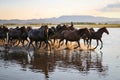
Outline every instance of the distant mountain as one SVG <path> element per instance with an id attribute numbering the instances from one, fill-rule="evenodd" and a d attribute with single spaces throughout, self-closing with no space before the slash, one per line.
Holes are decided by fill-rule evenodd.
<path id="1" fill-rule="evenodd" d="M 22 20 L 15 19 L 9 20 L 0 20 L 0 24 L 32 24 L 47 23 L 58 23 L 71 22 L 71 21 L 74 22 L 90 22 L 94 23 L 92 22 L 97 23 L 109 23 L 116 24 L 120 24 L 120 18 L 114 18 L 100 17 L 89 16 L 83 15 L 78 16 L 74 15 L 69 15 L 71 16 L 61 16 L 57 18 L 54 17 L 52 18 L 36 19 Z"/>

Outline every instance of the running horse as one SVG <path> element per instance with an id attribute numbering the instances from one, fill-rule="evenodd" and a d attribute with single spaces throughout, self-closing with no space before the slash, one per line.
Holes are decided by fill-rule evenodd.
<path id="1" fill-rule="evenodd" d="M 109 32 L 106 27 L 103 27 L 99 29 L 95 32 L 91 32 L 91 35 L 89 36 L 88 37 L 90 41 L 90 48 L 91 46 L 92 39 L 95 39 L 97 42 L 97 44 L 95 48 L 94 48 L 95 50 L 98 46 L 99 44 L 99 40 L 101 43 L 101 47 L 100 48 L 101 50 L 103 46 L 103 42 L 101 38 L 102 38 L 103 33 L 109 34 Z"/>
<path id="2" fill-rule="evenodd" d="M 88 35 L 84 34 L 82 37 L 84 44 L 85 46 L 85 44 L 89 45 L 89 35 L 90 37 L 92 33 L 95 32 L 94 28 L 89 28 L 90 34 L 86 34 Z"/>
<path id="3" fill-rule="evenodd" d="M 44 48 L 47 48 L 49 44 L 50 49 L 51 51 L 51 47 L 48 41 L 48 27 L 49 26 L 45 25 L 43 26 L 42 26 L 38 29 L 33 29 L 28 32 L 28 36 L 30 40 L 30 42 L 28 46 L 28 48 L 29 48 L 31 44 L 34 48 L 35 50 L 36 47 L 39 48 L 40 48 L 41 44 L 41 42 L 45 42 L 46 43 L 46 47 Z M 38 46 L 38 42 L 40 42 L 40 43 L 39 47 Z M 35 46 L 33 44 L 34 40 L 35 42 Z"/>
<path id="4" fill-rule="evenodd" d="M 0 40 L 3 40 L 4 41 L 4 45 L 6 40 L 7 42 L 7 36 L 8 28 L 7 27 L 3 25 L 4 26 L 0 26 Z"/>
<path id="5" fill-rule="evenodd" d="M 61 40 L 62 42 L 65 38 L 66 42 L 66 47 L 67 45 L 68 40 L 69 41 L 74 42 L 74 41 L 78 43 L 78 46 L 73 49 L 75 49 L 79 47 L 80 47 L 80 38 L 84 35 L 82 34 L 86 34 L 86 35 L 91 33 L 89 32 L 88 28 L 81 28 L 83 29 L 73 30 L 66 30 L 62 31 L 61 35 L 62 33 L 62 37 L 59 42 L 59 48 L 60 46 Z"/>

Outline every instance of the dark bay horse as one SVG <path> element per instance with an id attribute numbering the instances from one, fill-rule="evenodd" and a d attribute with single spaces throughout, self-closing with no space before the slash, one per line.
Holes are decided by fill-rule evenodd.
<path id="1" fill-rule="evenodd" d="M 59 47 L 62 40 L 63 42 L 64 38 L 66 41 L 66 45 L 67 47 L 67 42 L 70 41 L 72 42 L 75 41 L 78 43 L 78 46 L 73 49 L 75 49 L 79 47 L 80 47 L 80 45 L 79 41 L 83 34 L 90 34 L 88 29 L 86 28 L 81 28 L 83 29 L 75 30 L 65 30 L 61 33 L 62 35 L 62 37 L 59 42 Z"/>
<path id="2" fill-rule="evenodd" d="M 101 47 L 100 48 L 101 50 L 103 46 L 103 42 L 101 38 L 102 38 L 103 33 L 109 34 L 109 31 L 105 28 L 107 27 L 103 27 L 99 29 L 95 32 L 91 32 L 91 34 L 92 35 L 88 36 L 90 41 L 90 48 L 91 46 L 92 39 L 95 39 L 97 42 L 97 44 L 95 48 L 93 49 L 96 49 L 99 44 L 98 40 L 99 41 L 101 42 Z"/>
<path id="3" fill-rule="evenodd" d="M 89 30 L 90 34 L 84 34 L 82 37 L 84 44 L 85 46 L 86 42 L 88 46 L 89 44 L 89 35 L 90 37 L 92 33 L 96 31 L 92 28 L 89 28 Z"/>
<path id="4" fill-rule="evenodd" d="M 7 39 L 8 28 L 7 27 L 3 25 L 4 26 L 0 26 L 0 39 L 4 41 L 4 44 Z"/>
<path id="5" fill-rule="evenodd" d="M 8 43 L 15 46 L 15 43 L 17 43 L 17 41 L 19 41 L 17 45 L 16 46 L 19 45 L 21 38 L 22 37 L 20 37 L 22 33 L 19 27 L 15 27 L 17 28 L 10 28 L 8 32 Z"/>
<path id="6" fill-rule="evenodd" d="M 60 24 L 55 27 L 57 28 L 53 27 L 50 27 L 53 29 L 54 33 L 51 37 L 50 35 L 50 39 L 54 39 L 54 43 L 52 44 L 55 44 L 55 40 L 57 39 L 61 39 L 62 37 L 61 32 L 65 30 L 74 30 L 76 29 L 72 26 L 74 26 L 72 21 L 70 26 L 63 24 L 65 25 L 60 25 Z M 52 41 L 51 40 L 51 42 L 52 42 Z"/>
<path id="7" fill-rule="evenodd" d="M 26 41 L 29 42 L 27 38 L 28 37 L 28 32 L 27 29 L 25 28 L 25 26 L 23 26 L 19 28 L 19 27 L 16 27 L 16 28 L 10 28 L 8 33 L 8 43 L 9 43 L 15 46 L 14 44 L 17 43 L 17 45 L 16 46 L 18 46 L 20 44 L 20 41 L 24 47 L 24 41 Z M 18 42 L 18 43 L 17 42 Z M 13 44 L 12 43 L 13 43 Z"/>
<path id="8" fill-rule="evenodd" d="M 48 38 L 48 26 L 46 25 L 45 26 L 41 26 L 41 28 L 38 29 L 33 29 L 28 32 L 28 37 L 29 37 L 30 41 L 29 45 L 28 45 L 28 48 L 30 47 L 31 44 L 34 47 L 34 49 L 37 47 L 39 41 L 40 42 L 39 49 L 41 45 L 41 42 L 45 42 L 46 43 L 46 47 L 45 48 L 47 48 L 49 44 L 49 46 L 51 51 L 51 47 L 48 41 L 49 38 Z M 33 45 L 33 41 L 35 41 L 35 46 Z M 36 46 L 36 47 L 35 46 Z"/>
<path id="9" fill-rule="evenodd" d="M 21 29 L 21 31 L 22 33 L 20 37 L 21 39 L 20 43 L 21 42 L 23 46 L 25 46 L 24 42 L 27 41 L 27 43 L 29 43 L 28 36 L 28 31 L 30 31 L 26 28 L 24 27 L 26 26 L 22 26 Z"/>

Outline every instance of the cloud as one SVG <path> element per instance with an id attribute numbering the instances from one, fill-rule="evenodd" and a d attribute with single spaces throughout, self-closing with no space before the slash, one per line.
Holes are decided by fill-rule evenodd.
<path id="1" fill-rule="evenodd" d="M 100 11 L 105 12 L 120 12 L 120 3 L 117 3 L 113 4 L 109 4 L 101 9 L 100 10 Z"/>

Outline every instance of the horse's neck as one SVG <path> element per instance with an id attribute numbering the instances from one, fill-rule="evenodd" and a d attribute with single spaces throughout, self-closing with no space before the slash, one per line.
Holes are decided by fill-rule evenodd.
<path id="1" fill-rule="evenodd" d="M 102 36 L 104 32 L 103 30 L 98 30 L 97 32 L 99 35 L 99 36 L 103 37 Z"/>

